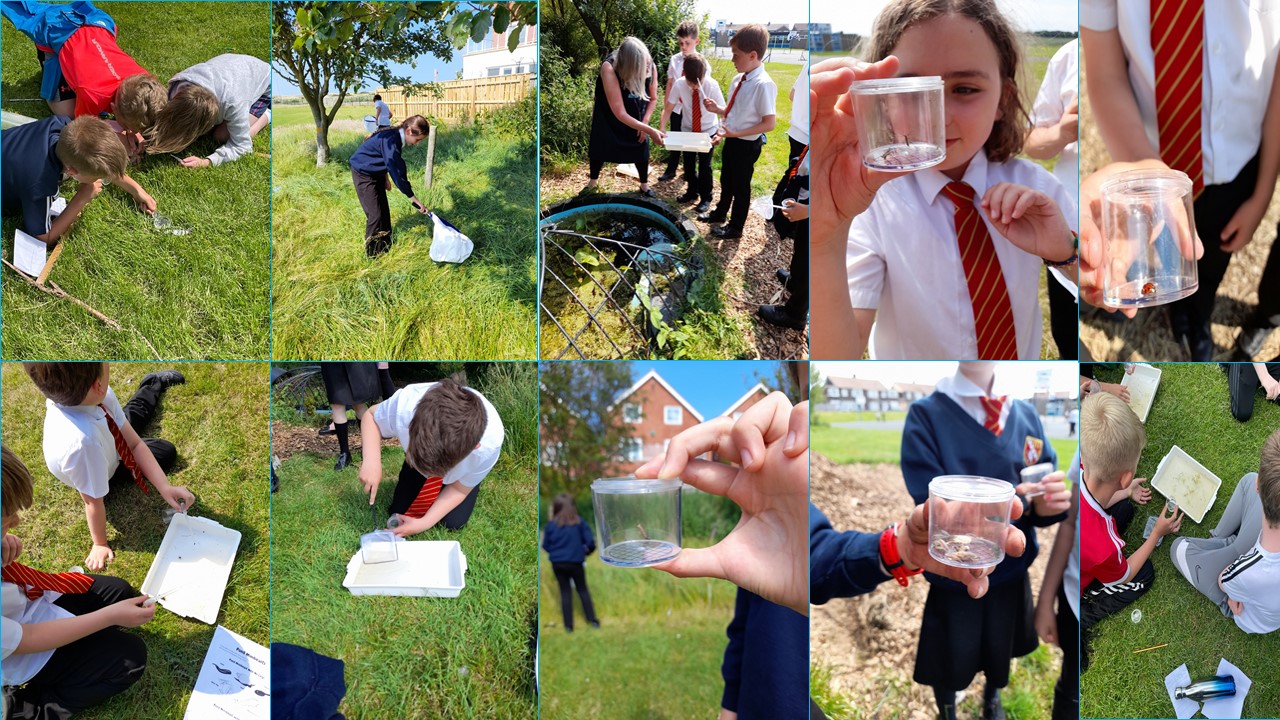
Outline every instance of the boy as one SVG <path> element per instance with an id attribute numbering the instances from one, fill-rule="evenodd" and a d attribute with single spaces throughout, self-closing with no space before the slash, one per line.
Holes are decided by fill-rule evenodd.
<path id="1" fill-rule="evenodd" d="M 1269 633 L 1280 629 L 1280 477 L 1280 430 L 1271 434 L 1263 445 L 1258 472 L 1245 474 L 1239 482 L 1219 522 L 1207 538 L 1180 537 L 1171 544 L 1170 553 L 1174 564 L 1186 579 L 1211 601 L 1245 633 Z"/>
<path id="2" fill-rule="evenodd" d="M 667 92 L 661 122 L 664 131 L 670 127 L 677 128 L 681 131 L 706 133 L 714 137 L 720 128 L 716 115 L 703 109 L 702 98 L 714 100 L 717 105 L 725 101 L 717 80 L 708 76 L 708 67 L 704 58 L 695 51 L 683 60 L 683 78 L 672 85 Z M 712 152 L 700 153 L 689 152 L 685 154 L 685 173 L 689 189 L 676 201 L 683 203 L 701 199 L 695 210 L 699 213 L 705 212 L 710 207 L 713 186 L 712 169 Z M 672 111 L 682 106 L 691 108 L 683 114 Z"/>
<path id="3" fill-rule="evenodd" d="M 164 86 L 117 45 L 116 25 L 112 17 L 86 0 L 60 5 L 25 0 L 21 2 L 7 1 L 0 5 L 0 12 L 20 31 L 32 39 L 37 49 L 37 56 L 43 67 L 41 94 L 55 115 L 79 116 L 88 115 L 96 116 L 109 111 L 128 130 L 149 137 L 158 113 L 168 99 Z"/>
<path id="4" fill-rule="evenodd" d="M 180 372 L 169 370 L 144 375 L 137 392 L 122 409 L 109 383 L 110 367 L 108 363 L 48 362 L 23 364 L 28 375 L 47 400 L 43 439 L 46 466 L 57 479 L 80 492 L 93 545 L 84 565 L 98 571 L 115 558 L 108 542 L 104 499 L 111 487 L 132 482 L 146 493 L 148 481 L 175 511 L 184 512 L 194 504 L 194 495 L 184 487 L 170 485 L 166 475 L 176 462 L 176 450 L 172 443 L 157 439 L 140 439 L 134 427 L 144 427 L 153 416 L 161 396 L 168 387 L 186 381 Z"/>
<path id="5" fill-rule="evenodd" d="M 679 51 L 671 57 L 666 71 L 667 78 L 664 97 L 670 100 L 674 88 L 685 75 L 683 68 L 684 60 L 696 51 L 699 39 L 699 28 L 696 22 L 686 20 L 681 22 L 677 29 Z M 658 181 L 668 181 L 674 179 L 680 160 L 681 152 L 668 152 L 668 165 Z M 683 114 L 688 111 L 686 105 L 675 103 L 676 111 L 671 117 L 671 127 L 681 128 L 683 124 Z M 692 158 L 686 154 L 685 161 L 686 180 L 689 179 Z M 684 197 L 680 202 L 688 202 L 692 200 L 693 190 L 692 184 Z"/>
<path id="6" fill-rule="evenodd" d="M 382 478 L 381 441 L 383 437 L 398 437 L 406 455 L 388 509 L 388 515 L 399 516 L 401 524 L 393 530 L 401 537 L 419 534 L 441 523 L 449 530 L 462 529 L 474 511 L 479 485 L 497 462 L 504 437 L 503 425 L 495 408 L 481 394 L 450 379 L 410 385 L 397 391 L 388 399 L 371 407 L 361 419 L 361 432 L 364 451 L 359 477 L 373 505 Z"/>
<path id="7" fill-rule="evenodd" d="M 151 620 L 156 608 L 144 606 L 145 596 L 137 596 L 128 583 L 118 578 L 78 573 L 49 574 L 31 569 L 16 561 L 22 551 L 22 542 L 9 533 L 21 523 L 21 513 L 33 504 L 33 483 L 29 470 L 7 446 L 0 449 L 2 470 L 3 538 L 3 657 L 2 672 L 6 695 L 12 689 L 6 718 L 65 718 L 125 690 L 140 679 L 146 664 L 147 650 L 141 638 L 124 632 L 116 626 L 137 627 Z"/>
<path id="8" fill-rule="evenodd" d="M 1082 403 L 1080 438 L 1084 481 L 1080 508 L 1082 613 L 1084 637 L 1081 668 L 1088 666 L 1088 639 L 1091 628 L 1105 617 L 1119 611 L 1145 594 L 1156 577 L 1150 558 L 1160 538 L 1180 530 L 1181 510 L 1168 515 L 1162 507 L 1151 534 L 1136 551 L 1126 558 L 1123 552 L 1125 544 L 1121 538 L 1133 517 L 1132 501 L 1143 504 L 1149 501 L 1151 490 L 1140 485 L 1146 480 L 1134 478 L 1138 462 L 1146 441 L 1144 426 L 1124 401 L 1109 393 L 1094 392 L 1086 396 Z"/>
<path id="9" fill-rule="evenodd" d="M 754 166 L 767 139 L 765 134 L 774 129 L 776 121 L 775 103 L 777 92 L 776 85 L 764 69 L 761 59 L 767 49 L 768 33 L 762 25 L 750 24 L 739 30 L 730 41 L 733 65 L 739 73 L 731 83 L 728 104 L 721 106 L 709 98 L 703 100 L 706 109 L 723 117 L 722 127 L 713 142 L 723 143 L 720 199 L 711 212 L 698 215 L 698 221 L 725 224 L 712 230 L 712 236 L 724 239 L 740 238 L 747 219 Z"/>
<path id="10" fill-rule="evenodd" d="M 381 130 L 390 128 L 392 114 L 390 108 L 383 100 L 381 94 L 375 94 L 373 98 L 374 102 L 375 118 L 377 130 Z"/>
<path id="11" fill-rule="evenodd" d="M 212 131 L 214 140 L 225 143 L 206 158 L 187 156 L 180 161 L 184 167 L 193 168 L 214 166 L 233 161 L 252 151 L 253 138 L 270 122 L 270 66 L 254 56 L 227 53 L 190 67 L 173 76 L 168 85 L 168 102 L 157 116 L 154 137 L 146 151 L 151 154 L 168 154 L 184 150 L 199 137 Z"/>

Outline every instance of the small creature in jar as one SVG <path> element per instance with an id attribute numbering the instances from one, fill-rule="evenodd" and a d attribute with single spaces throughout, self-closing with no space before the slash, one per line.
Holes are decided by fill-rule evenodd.
<path id="1" fill-rule="evenodd" d="M 1148 282 L 1143 285 L 1142 290 L 1142 294 L 1144 297 L 1152 295 L 1156 292 L 1156 284 L 1153 282 Z"/>

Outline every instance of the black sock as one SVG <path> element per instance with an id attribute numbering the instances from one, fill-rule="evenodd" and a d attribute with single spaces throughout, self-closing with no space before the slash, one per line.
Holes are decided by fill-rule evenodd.
<path id="1" fill-rule="evenodd" d="M 338 440 L 341 453 L 349 454 L 348 437 L 348 425 L 344 418 L 343 422 L 334 422 L 335 433 Z"/>
<path id="2" fill-rule="evenodd" d="M 378 370 L 379 379 L 382 397 L 384 401 L 390 398 L 396 392 L 396 388 L 392 380 L 389 368 Z"/>
<path id="3" fill-rule="evenodd" d="M 935 701 L 940 712 L 945 716 L 948 709 L 954 710 L 956 702 L 956 693 L 951 691 L 945 691 L 935 687 L 934 690 Z"/>
<path id="4" fill-rule="evenodd" d="M 997 687 L 993 687 L 990 683 L 984 685 L 983 699 L 984 706 L 992 703 L 998 701 L 1001 688 Z"/>

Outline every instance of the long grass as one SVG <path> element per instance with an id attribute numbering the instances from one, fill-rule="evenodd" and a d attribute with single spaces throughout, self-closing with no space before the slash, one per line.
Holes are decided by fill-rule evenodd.
<path id="1" fill-rule="evenodd" d="M 149 156 L 128 171 L 157 201 L 158 211 L 191 234 L 179 237 L 156 230 L 129 195 L 117 187 L 106 187 L 64 237 L 65 249 L 49 278 L 68 292 L 119 322 L 124 330 L 115 331 L 67 300 L 56 299 L 24 284 L 6 268 L 2 272 L 3 354 L 8 359 L 154 358 L 153 350 L 165 359 L 259 359 L 267 357 L 269 334 L 269 220 L 270 136 L 265 132 L 254 139 L 254 153 L 217 168 L 185 169 L 169 156 Z M 119 24 L 119 45 L 163 81 L 181 70 L 221 53 L 234 52 L 269 59 L 270 12 L 265 3 L 137 3 L 111 3 L 106 8 Z M 51 113 L 39 94 L 40 73 L 32 42 L 5 21 L 3 29 L 3 109 L 40 119 Z M 16 217 L 3 219 L 3 253 L 10 258 Z M 192 146 L 190 154 L 206 155 L 217 147 L 207 138 Z M 67 180 L 60 193 L 69 199 L 77 184 Z"/>
<path id="2" fill-rule="evenodd" d="M 174 367 L 185 374 L 187 383 L 169 388 L 150 427 L 134 428 L 145 437 L 159 437 L 172 441 L 178 449 L 178 467 L 168 476 L 174 484 L 186 486 L 198 497 L 191 514 L 209 518 L 242 534 L 217 623 L 266 646 L 270 639 L 268 608 L 269 555 L 269 493 L 263 469 L 269 449 L 266 363 L 156 365 L 114 362 L 111 369 L 112 386 L 124 403 L 145 373 Z M 42 451 L 44 400 L 18 363 L 5 363 L 2 372 L 4 443 L 22 459 L 35 478 L 34 503 L 14 533 L 23 541 L 23 561 L 39 569 L 57 571 L 83 564 L 91 543 L 79 495 L 47 472 Z M 131 689 L 104 704 L 76 716 L 92 720 L 182 717 L 215 627 L 180 617 L 160 606 L 151 622 L 129 632 L 145 639 L 149 660 L 143 678 Z M 166 531 L 161 512 L 167 507 L 154 491 L 145 495 L 130 485 L 112 490 L 106 500 L 109 537 L 117 559 L 102 572 L 125 579 L 137 590 L 141 586 Z"/>

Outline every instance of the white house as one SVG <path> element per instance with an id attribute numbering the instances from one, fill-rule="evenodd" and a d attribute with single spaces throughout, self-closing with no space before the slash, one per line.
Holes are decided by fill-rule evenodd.
<path id="1" fill-rule="evenodd" d="M 862 411 L 881 411 L 897 409 L 896 393 L 879 381 L 853 378 L 825 377 L 824 384 L 826 403 L 818 410 L 847 412 Z"/>
<path id="2" fill-rule="evenodd" d="M 462 79 L 472 79 L 537 72 L 537 27 L 526 26 L 521 28 L 520 42 L 514 52 L 507 51 L 509 31 L 502 33 L 496 33 L 491 30 L 484 40 L 478 43 L 469 40 L 464 50 L 463 58 Z"/>

